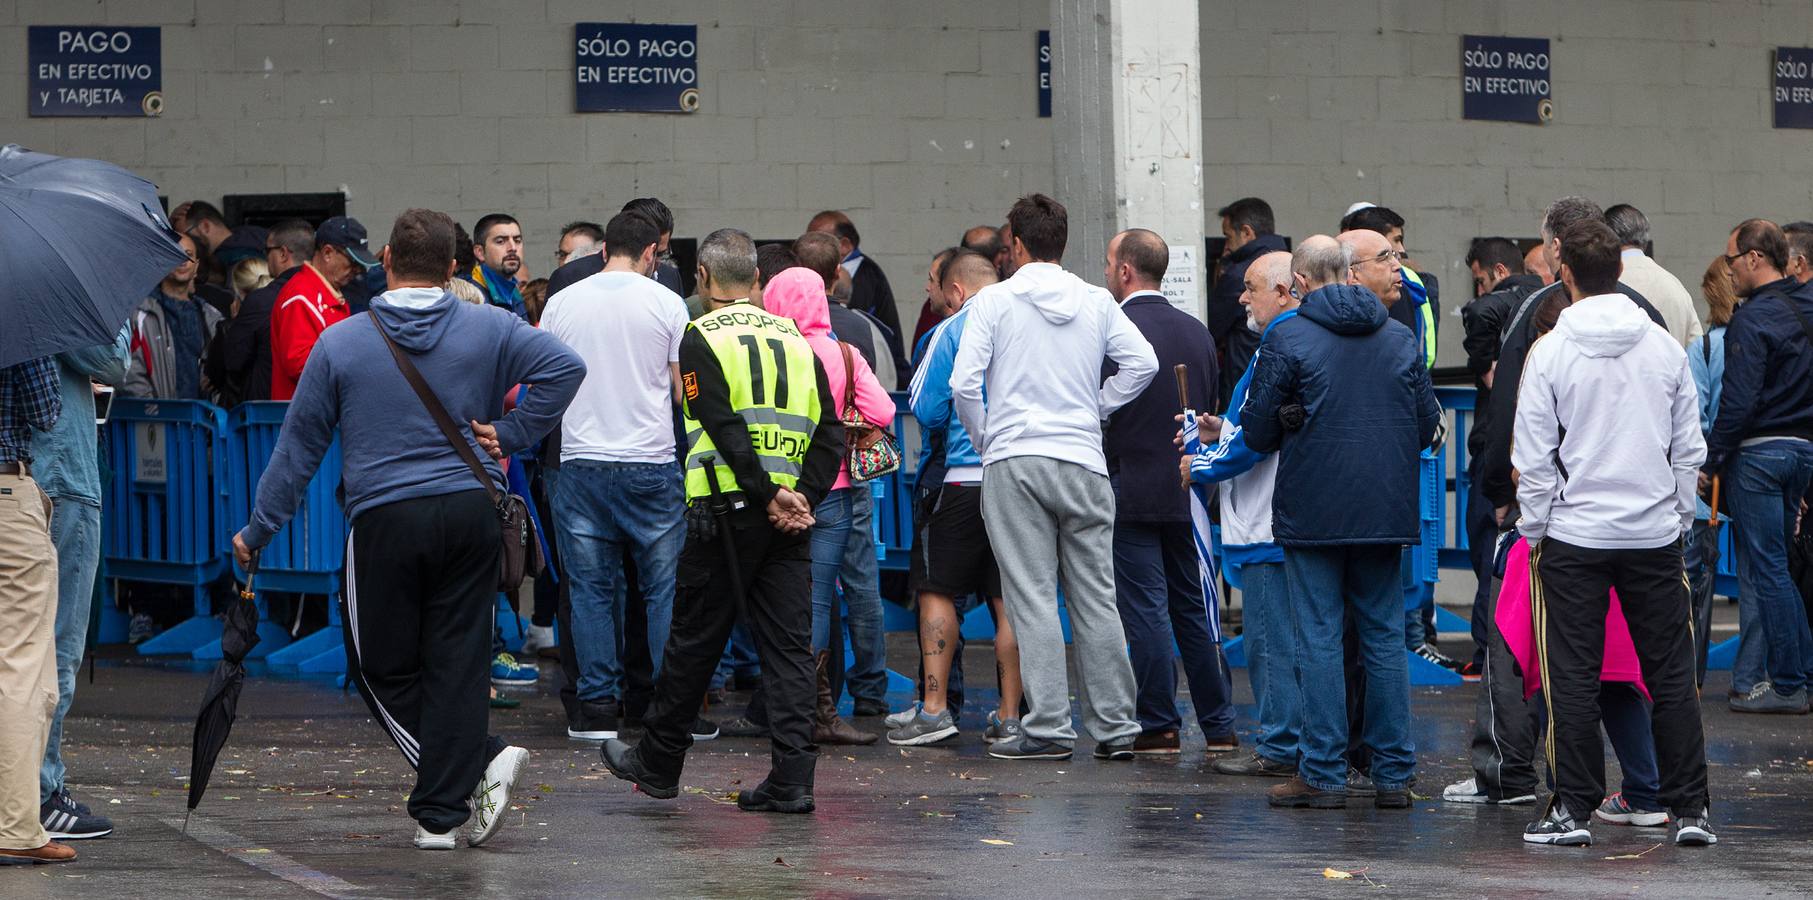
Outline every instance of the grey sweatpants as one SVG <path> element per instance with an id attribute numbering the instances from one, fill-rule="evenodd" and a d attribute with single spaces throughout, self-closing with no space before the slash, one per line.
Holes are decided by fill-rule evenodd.
<path id="1" fill-rule="evenodd" d="M 1065 647 L 1057 607 L 1058 584 L 1061 575 L 1077 655 L 1078 689 L 1086 731 L 1099 742 L 1137 735 L 1141 729 L 1135 717 L 1135 680 L 1116 603 L 1112 553 L 1114 500 L 1108 479 L 1076 464 L 1043 457 L 1016 457 L 987 464 L 982 483 L 983 511 L 988 535 L 1001 573 L 1005 602 L 1020 648 L 1020 671 L 1030 712 L 1021 722 L 1029 737 L 1070 745 L 1077 737 L 1071 721 Z"/>

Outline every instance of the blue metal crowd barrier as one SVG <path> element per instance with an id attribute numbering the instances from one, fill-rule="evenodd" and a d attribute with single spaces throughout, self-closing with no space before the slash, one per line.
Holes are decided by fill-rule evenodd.
<path id="1" fill-rule="evenodd" d="M 223 471 L 229 451 L 224 412 L 211 404 L 197 401 L 146 400 L 121 397 L 114 402 L 103 439 L 111 476 L 105 490 L 104 551 L 109 578 L 183 586 L 192 591 L 192 617 L 140 644 L 140 652 L 148 654 L 187 654 L 219 638 L 222 626 L 212 615 L 210 585 L 226 571 L 226 557 L 221 551 L 227 532 Z"/>

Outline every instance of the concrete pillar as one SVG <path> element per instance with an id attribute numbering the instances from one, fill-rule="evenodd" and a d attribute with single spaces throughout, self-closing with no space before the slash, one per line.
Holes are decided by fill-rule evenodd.
<path id="1" fill-rule="evenodd" d="M 1056 177 L 1053 194 L 1069 208 L 1070 240 L 1065 259 L 1067 267 L 1098 283 L 1107 242 L 1119 229 L 1144 226 L 1163 235 L 1173 252 L 1167 290 L 1184 309 L 1202 318 L 1208 286 L 1205 255 L 1202 165 L 1200 36 L 1196 0 L 1052 0 L 1053 108 Z"/>

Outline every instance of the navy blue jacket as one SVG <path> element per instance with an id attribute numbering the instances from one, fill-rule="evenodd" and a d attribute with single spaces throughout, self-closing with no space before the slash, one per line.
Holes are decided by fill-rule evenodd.
<path id="1" fill-rule="evenodd" d="M 1244 276 L 1252 261 L 1265 253 L 1287 250 L 1284 238 L 1273 233 L 1258 236 L 1227 256 L 1207 306 L 1206 321 L 1220 354 L 1221 369 L 1228 372 L 1244 372 L 1259 344 L 1260 336 L 1246 327 L 1247 313 L 1238 301 L 1244 290 Z M 1217 404 L 1201 404 L 1204 410 L 1224 408 L 1232 389 L 1231 382 L 1223 388 Z"/>
<path id="2" fill-rule="evenodd" d="M 1117 494 L 1117 520 L 1132 522 L 1189 522 L 1188 495 L 1182 486 L 1178 470 L 1179 453 L 1172 441 L 1179 427 L 1174 418 L 1182 409 L 1173 372 L 1175 365 L 1187 365 L 1190 404 L 1201 411 L 1214 401 L 1217 384 L 1216 353 L 1207 327 L 1156 292 L 1132 295 L 1122 303 L 1122 310 L 1151 344 L 1159 363 L 1159 372 L 1138 397 L 1112 414 L 1104 431 L 1104 448 L 1110 475 Z M 1111 362 L 1106 367 L 1110 373 L 1116 368 Z"/>
<path id="3" fill-rule="evenodd" d="M 1312 292 L 1303 300 L 1298 315 L 1274 327 L 1260 349 L 1241 421 L 1250 450 L 1281 453 L 1274 494 L 1274 533 L 1280 546 L 1410 544 L 1419 541 L 1419 453 L 1432 442 L 1441 415 L 1421 353 L 1410 330 L 1390 319 L 1380 299 L 1361 286 L 1333 285 Z M 1300 417 L 1287 407 L 1302 406 L 1299 428 L 1290 425 Z"/>
<path id="4" fill-rule="evenodd" d="M 1813 327 L 1813 289 L 1788 278 L 1763 287 L 1738 306 L 1725 332 L 1725 364 L 1718 411 L 1708 438 L 1708 457 L 1703 469 L 1714 474 L 1723 470 L 1744 439 L 1772 436 L 1789 436 L 1813 439 L 1813 340 L 1795 315 L 1796 310 Z"/>

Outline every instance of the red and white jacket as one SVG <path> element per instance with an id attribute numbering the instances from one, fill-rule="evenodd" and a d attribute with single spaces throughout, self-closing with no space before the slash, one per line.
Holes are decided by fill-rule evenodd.
<path id="1" fill-rule="evenodd" d="M 274 306 L 270 319 L 272 363 L 271 399 L 286 401 L 292 398 L 309 355 L 320 335 L 328 327 L 349 317 L 350 310 L 340 291 L 311 264 L 305 265 L 285 284 Z"/>

